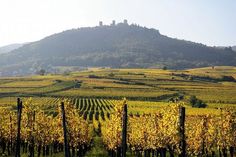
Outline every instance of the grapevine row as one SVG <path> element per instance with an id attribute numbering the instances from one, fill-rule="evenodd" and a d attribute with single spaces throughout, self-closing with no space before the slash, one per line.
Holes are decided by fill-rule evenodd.
<path id="1" fill-rule="evenodd" d="M 128 119 L 127 144 L 132 153 L 136 156 L 151 156 L 159 156 L 157 155 L 166 156 L 167 152 L 168 152 L 170 156 L 180 155 L 181 151 L 181 141 L 179 116 L 180 103 L 175 105 L 169 106 L 164 108 L 159 112 L 155 114 L 141 115 L 142 116 L 129 115 Z M 216 156 L 217 153 L 220 156 L 227 156 L 227 154 L 234 156 L 234 151 L 236 147 L 236 114 L 233 110 L 229 110 L 221 110 L 220 116 L 215 115 L 197 116 L 187 116 L 186 118 L 184 130 L 185 130 L 186 154 L 188 156 Z M 124 103 L 116 106 L 117 112 L 111 115 L 111 119 L 102 125 L 102 136 L 104 144 L 109 152 L 110 156 L 120 156 L 122 145 L 122 114 Z"/>

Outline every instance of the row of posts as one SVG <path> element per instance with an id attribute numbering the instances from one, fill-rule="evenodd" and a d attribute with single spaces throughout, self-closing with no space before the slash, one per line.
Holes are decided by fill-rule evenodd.
<path id="1" fill-rule="evenodd" d="M 17 100 L 17 135 L 16 148 L 15 157 L 19 157 L 21 156 L 20 152 L 21 136 L 21 127 L 22 109 L 23 107 L 22 102 L 19 97 Z M 69 157 L 69 148 L 67 138 L 67 134 L 66 121 L 64 105 L 64 102 L 61 102 L 62 121 L 64 137 L 64 146 L 65 150 L 64 151 L 64 155 L 65 157 Z"/>
<path id="2" fill-rule="evenodd" d="M 180 107 L 179 112 L 179 124 L 180 143 L 180 148 L 181 152 L 179 156 L 180 157 L 185 157 L 186 155 L 186 150 L 185 131 L 185 107 Z M 128 113 L 127 104 L 125 103 L 123 108 L 122 121 L 122 140 L 121 153 L 121 157 L 126 157 L 127 145 L 127 131 Z M 15 157 L 20 157 L 20 140 L 21 118 L 22 110 L 23 104 L 22 106 L 22 102 L 18 97 L 17 102 L 17 135 L 16 150 Z M 66 157 L 70 157 L 68 141 L 67 137 L 66 118 L 65 113 L 64 102 L 61 102 L 62 121 L 64 137 L 64 156 Z"/>
<path id="3" fill-rule="evenodd" d="M 180 153 L 179 157 L 186 157 L 186 148 L 185 131 L 185 107 L 180 107 L 179 110 L 179 127 L 178 129 L 180 138 L 180 142 L 179 144 L 181 152 Z M 121 157 L 126 157 L 127 143 L 127 127 L 128 115 L 127 104 L 125 104 L 123 109 L 122 122 L 122 136 Z"/>

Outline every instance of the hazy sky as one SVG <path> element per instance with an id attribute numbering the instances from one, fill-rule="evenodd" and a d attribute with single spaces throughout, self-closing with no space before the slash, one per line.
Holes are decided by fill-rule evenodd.
<path id="1" fill-rule="evenodd" d="M 147 27 L 159 29 L 162 34 L 176 38 L 189 40 L 202 43 L 209 45 L 220 45 L 225 46 L 232 45 L 236 45 L 236 0 L 0 0 L 0 46 L 13 43 L 17 43 L 35 41 L 47 36 L 64 30 L 86 26 L 96 26 L 100 20 L 109 25 L 113 19 L 118 22 L 127 19 L 129 23 L 135 23 Z"/>

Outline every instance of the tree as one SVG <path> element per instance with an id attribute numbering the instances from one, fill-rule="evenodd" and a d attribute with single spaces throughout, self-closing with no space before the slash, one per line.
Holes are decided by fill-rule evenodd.
<path id="1" fill-rule="evenodd" d="M 107 76 L 112 77 L 116 76 L 115 75 L 114 73 L 111 73 Z"/>
<path id="2" fill-rule="evenodd" d="M 222 81 L 229 81 L 234 82 L 235 80 L 233 76 L 222 76 Z"/>
<path id="3" fill-rule="evenodd" d="M 45 75 L 46 71 L 45 69 L 39 69 L 41 70 L 37 71 L 37 74 L 43 76 Z"/>
<path id="4" fill-rule="evenodd" d="M 191 96 L 189 100 L 189 101 L 192 107 L 195 103 L 196 105 L 197 100 L 196 96 Z"/>
<path id="5" fill-rule="evenodd" d="M 167 66 L 163 66 L 162 70 L 167 70 Z"/>
<path id="6" fill-rule="evenodd" d="M 193 96 L 190 97 L 189 102 L 192 107 L 205 108 L 207 106 L 202 100 L 198 99 L 197 98 L 197 97 L 193 95 Z"/>
<path id="7" fill-rule="evenodd" d="M 71 71 L 67 70 L 63 72 L 63 75 L 66 76 L 70 75 Z"/>

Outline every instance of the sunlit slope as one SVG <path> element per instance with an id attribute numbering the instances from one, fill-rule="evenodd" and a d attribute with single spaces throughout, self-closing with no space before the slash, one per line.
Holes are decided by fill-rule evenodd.
<path id="1" fill-rule="evenodd" d="M 221 103 L 236 104 L 236 83 L 235 81 L 236 67 L 220 67 L 209 67 L 197 69 L 181 70 L 142 69 L 111 69 L 93 68 L 78 72 L 72 72 L 66 75 L 49 75 L 41 76 L 37 75 L 28 77 L 16 77 L 0 78 L 0 89 L 1 97 L 7 97 L 9 96 L 14 97 L 19 96 L 68 97 L 99 98 L 116 99 L 121 99 L 124 97 L 131 100 L 160 101 L 166 101 L 170 98 L 179 95 L 184 95 L 186 98 L 192 95 L 195 95 L 207 103 Z"/>

